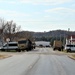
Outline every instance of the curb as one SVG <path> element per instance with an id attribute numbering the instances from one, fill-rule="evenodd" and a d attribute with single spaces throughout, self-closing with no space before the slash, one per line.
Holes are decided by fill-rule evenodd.
<path id="1" fill-rule="evenodd" d="M 75 60 L 75 57 L 71 56 L 67 56 L 70 58 L 74 60 Z"/>

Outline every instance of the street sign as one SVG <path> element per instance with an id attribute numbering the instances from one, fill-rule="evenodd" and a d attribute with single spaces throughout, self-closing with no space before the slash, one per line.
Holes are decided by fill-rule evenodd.
<path id="1" fill-rule="evenodd" d="M 8 42 L 11 40 L 8 38 L 5 40 Z"/>

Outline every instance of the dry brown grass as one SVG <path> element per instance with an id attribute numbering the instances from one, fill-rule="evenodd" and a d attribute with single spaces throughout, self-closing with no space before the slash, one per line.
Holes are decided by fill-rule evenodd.
<path id="1" fill-rule="evenodd" d="M 0 55 L 0 59 L 4 59 L 12 56 L 8 55 Z"/>
<path id="2" fill-rule="evenodd" d="M 75 55 L 73 55 L 71 56 L 75 58 Z"/>
<path id="3" fill-rule="evenodd" d="M 75 60 L 75 55 L 71 55 L 69 56 L 70 58 Z"/>

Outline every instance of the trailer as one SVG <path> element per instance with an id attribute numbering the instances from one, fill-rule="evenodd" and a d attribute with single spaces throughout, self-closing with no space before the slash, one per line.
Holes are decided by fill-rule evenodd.
<path id="1" fill-rule="evenodd" d="M 55 40 L 53 45 L 53 49 L 54 51 L 57 50 L 61 51 L 63 47 L 62 42 L 57 40 Z"/>

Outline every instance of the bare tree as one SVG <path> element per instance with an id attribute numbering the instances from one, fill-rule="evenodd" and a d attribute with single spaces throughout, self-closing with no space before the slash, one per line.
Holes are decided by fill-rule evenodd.
<path id="1" fill-rule="evenodd" d="M 20 27 L 17 27 L 16 23 L 15 23 L 12 21 L 8 21 L 6 24 L 6 28 L 7 38 L 11 39 L 10 40 L 10 41 L 14 41 L 12 40 L 16 37 L 16 33 L 20 30 Z"/>
<path id="2" fill-rule="evenodd" d="M 15 37 L 16 35 L 16 31 L 17 33 L 20 29 L 20 27 L 17 27 L 16 22 L 15 24 L 12 20 L 10 21 L 6 21 L 2 19 L 0 19 L 0 39 L 2 39 L 2 41 L 6 41 L 7 38 L 9 38 L 11 42 Z"/>
<path id="3" fill-rule="evenodd" d="M 16 40 L 21 39 L 29 39 L 33 41 L 33 33 L 28 31 L 21 31 L 17 33 L 17 34 L 18 39 Z"/>
<path id="4" fill-rule="evenodd" d="M 3 46 L 4 38 L 4 32 L 5 28 L 6 24 L 5 26 L 6 21 L 3 20 L 5 19 L 0 19 L 0 43 L 1 41 Z"/>

